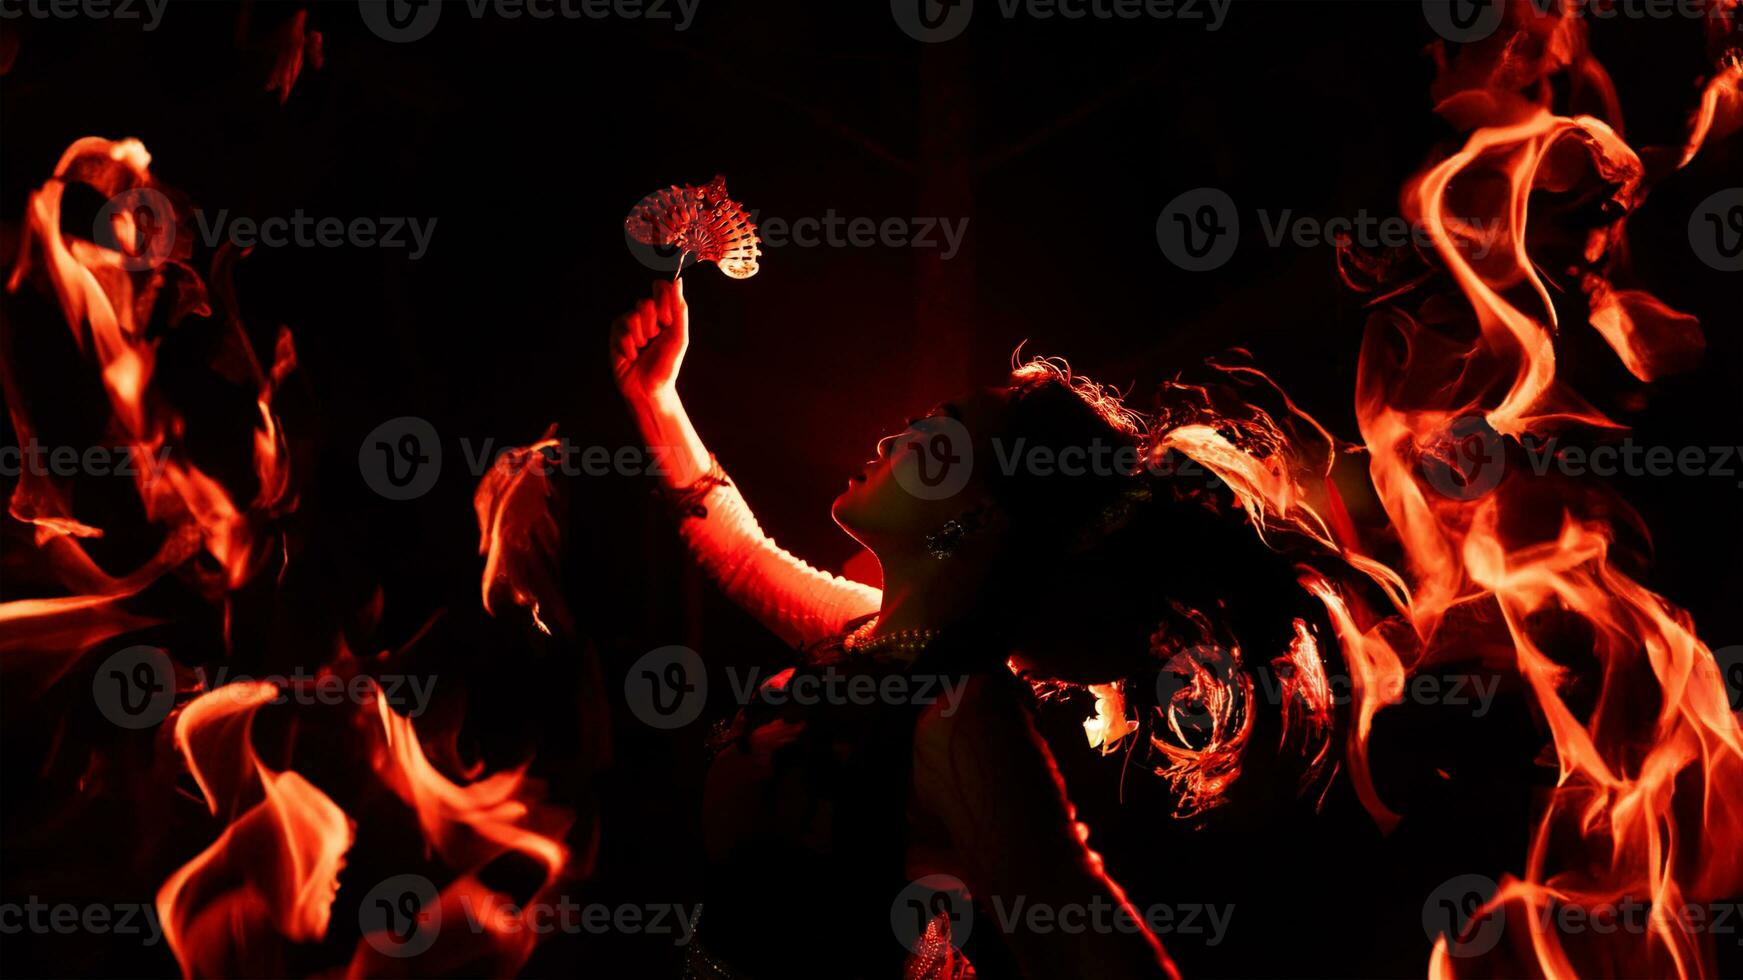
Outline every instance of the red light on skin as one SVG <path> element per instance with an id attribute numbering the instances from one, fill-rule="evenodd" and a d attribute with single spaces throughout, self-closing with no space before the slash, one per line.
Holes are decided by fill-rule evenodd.
<path id="1" fill-rule="evenodd" d="M 859 549 L 844 563 L 841 574 L 846 578 L 875 589 L 882 589 L 882 569 L 874 554 L 868 550 Z"/>

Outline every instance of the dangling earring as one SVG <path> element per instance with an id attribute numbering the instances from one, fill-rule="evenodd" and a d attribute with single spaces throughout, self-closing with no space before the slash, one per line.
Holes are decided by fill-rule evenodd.
<path id="1" fill-rule="evenodd" d="M 927 535 L 925 540 L 927 551 L 936 559 L 942 560 L 951 557 L 961 542 L 966 532 L 962 523 L 957 520 L 950 520 L 933 533 Z"/>

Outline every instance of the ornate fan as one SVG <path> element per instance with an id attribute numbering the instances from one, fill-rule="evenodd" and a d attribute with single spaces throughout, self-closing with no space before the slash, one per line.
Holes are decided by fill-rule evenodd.
<path id="1" fill-rule="evenodd" d="M 693 253 L 701 261 L 713 261 L 727 276 L 741 280 L 757 273 L 759 252 L 756 227 L 741 205 L 729 198 L 723 176 L 717 176 L 705 186 L 675 185 L 652 193 L 637 204 L 625 221 L 626 233 L 642 244 L 679 249 L 678 273 L 682 271 L 684 259 Z"/>

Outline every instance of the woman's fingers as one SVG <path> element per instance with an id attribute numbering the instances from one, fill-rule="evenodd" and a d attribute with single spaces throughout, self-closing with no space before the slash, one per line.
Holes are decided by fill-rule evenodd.
<path id="1" fill-rule="evenodd" d="M 659 325 L 664 326 L 682 326 L 683 312 L 683 280 L 676 282 L 660 282 L 659 287 Z"/>
<path id="2" fill-rule="evenodd" d="M 687 344 L 687 309 L 682 292 L 682 279 L 672 282 L 663 282 L 658 285 L 658 293 L 660 301 L 662 332 L 668 334 L 671 343 L 680 350 Z"/>
<path id="3" fill-rule="evenodd" d="M 637 346 L 634 340 L 629 314 L 617 318 L 614 322 L 610 340 L 610 349 L 617 358 L 627 361 L 633 361 L 637 353 Z"/>
<path id="4" fill-rule="evenodd" d="M 682 284 L 662 281 L 654 284 L 651 297 L 640 301 L 629 311 L 613 322 L 609 345 L 615 357 L 625 362 L 635 362 L 648 347 L 661 338 L 681 344 L 686 325 L 687 309 L 682 294 Z"/>
<path id="5" fill-rule="evenodd" d="M 636 311 L 638 319 L 636 340 L 638 347 L 646 346 L 658 333 L 656 308 L 652 299 L 641 301 L 638 305 Z"/>
<path id="6" fill-rule="evenodd" d="M 684 297 L 683 281 L 681 278 L 668 285 L 668 294 L 671 310 L 671 321 L 680 334 L 687 334 L 687 303 Z"/>

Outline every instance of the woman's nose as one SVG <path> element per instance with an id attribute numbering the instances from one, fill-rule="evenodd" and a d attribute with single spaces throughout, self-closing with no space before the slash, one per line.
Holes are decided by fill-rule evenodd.
<path id="1" fill-rule="evenodd" d="M 887 459 L 901 433 L 897 433 L 885 437 L 879 440 L 876 445 L 877 458 L 881 460 Z"/>

